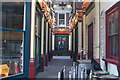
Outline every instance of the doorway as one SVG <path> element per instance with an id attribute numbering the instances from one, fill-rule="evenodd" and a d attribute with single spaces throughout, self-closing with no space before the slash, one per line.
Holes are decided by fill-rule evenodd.
<path id="1" fill-rule="evenodd" d="M 55 46 L 54 44 L 55 48 L 55 52 L 54 56 L 68 56 L 68 52 L 69 40 L 69 35 L 65 34 L 56 34 L 55 37 Z"/>
<path id="2" fill-rule="evenodd" d="M 93 22 L 89 25 L 88 26 L 88 58 L 91 59 L 93 58 Z"/>

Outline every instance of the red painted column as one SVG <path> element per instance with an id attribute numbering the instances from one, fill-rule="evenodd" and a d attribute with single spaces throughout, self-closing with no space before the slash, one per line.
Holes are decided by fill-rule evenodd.
<path id="1" fill-rule="evenodd" d="M 77 59 L 80 59 L 80 53 L 78 53 Z"/>
<path id="2" fill-rule="evenodd" d="M 51 54 L 50 56 L 51 53 L 49 51 L 48 57 L 48 61 L 51 61 Z"/>
<path id="3" fill-rule="evenodd" d="M 54 55 L 54 50 L 52 50 L 52 59 Z"/>
<path id="4" fill-rule="evenodd" d="M 28 78 L 30 78 L 34 79 L 35 77 L 35 62 L 33 58 L 31 58 L 29 64 L 29 69 L 28 74 Z"/>
<path id="5" fill-rule="evenodd" d="M 40 71 L 43 72 L 44 72 L 44 56 L 45 55 L 41 54 L 41 59 L 40 63 L 41 63 L 40 67 Z"/>
<path id="6" fill-rule="evenodd" d="M 46 59 L 45 66 L 48 66 L 48 54 L 46 52 Z"/>

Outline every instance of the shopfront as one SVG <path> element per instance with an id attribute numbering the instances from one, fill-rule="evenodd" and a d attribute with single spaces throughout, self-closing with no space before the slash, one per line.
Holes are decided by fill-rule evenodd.
<path id="1" fill-rule="evenodd" d="M 35 39 L 34 44 L 35 42 L 34 46 L 35 45 L 34 49 L 35 53 L 35 65 L 36 73 L 34 74 L 37 74 L 40 70 L 40 60 L 41 54 L 40 56 L 41 50 L 41 34 L 42 26 L 41 28 L 42 22 L 42 20 L 41 20 L 43 16 L 41 10 L 40 12 L 40 7 L 38 2 L 36 2 L 36 6 L 35 19 L 35 34 L 34 41 Z"/>
<path id="2" fill-rule="evenodd" d="M 26 2 L 27 3 L 21 2 L 0 2 L 0 14 L 1 18 L 0 23 L 1 21 L 0 32 L 0 78 L 9 78 L 13 77 L 15 78 L 20 76 L 21 78 L 23 77 L 27 77 L 28 66 L 29 56 L 29 45 L 30 21 L 30 3 Z"/>
<path id="3" fill-rule="evenodd" d="M 69 39 L 69 35 L 67 34 L 56 34 L 55 37 L 55 54 L 53 55 L 58 56 L 68 56 L 68 51 Z"/>

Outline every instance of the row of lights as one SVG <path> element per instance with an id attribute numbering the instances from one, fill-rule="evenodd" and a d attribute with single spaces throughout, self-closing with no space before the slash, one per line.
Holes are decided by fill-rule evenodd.
<path id="1" fill-rule="evenodd" d="M 52 28 L 54 26 L 52 22 L 52 18 L 50 14 L 50 9 L 46 3 L 47 2 L 42 1 L 41 3 L 40 1 L 40 4 L 42 11 L 43 12 L 45 16 L 48 21 L 49 24 Z M 83 11 L 81 10 L 76 10 L 76 12 L 74 16 L 70 25 L 69 24 L 70 28 L 69 32 L 73 31 L 72 30 L 75 26 L 78 21 L 82 21 Z M 85 4 L 86 1 L 82 1 L 84 2 L 83 6 L 86 7 L 88 4 L 88 2 L 86 6 L 86 2 Z"/>
<path id="2" fill-rule="evenodd" d="M 86 9 L 90 3 L 91 2 L 93 1 L 91 0 L 82 0 L 82 4 L 83 8 L 82 10 L 76 10 L 76 12 L 73 18 L 72 17 L 72 21 L 70 25 L 69 24 L 70 28 L 70 33 L 72 30 L 75 26 L 78 21 L 81 22 L 82 20 L 83 14 L 85 13 Z"/>
<path id="3" fill-rule="evenodd" d="M 40 1 L 40 6 L 42 10 L 42 14 L 43 12 L 51 28 L 52 26 L 53 28 L 52 18 L 50 13 L 50 9 L 46 3 L 47 2 L 42 1 L 41 3 Z"/>
<path id="4" fill-rule="evenodd" d="M 82 18 L 83 14 L 82 10 L 76 10 L 76 12 L 73 18 L 72 17 L 72 21 L 70 25 L 69 24 L 70 28 L 70 32 L 71 32 L 73 28 L 74 28 L 78 21 L 82 21 Z"/>

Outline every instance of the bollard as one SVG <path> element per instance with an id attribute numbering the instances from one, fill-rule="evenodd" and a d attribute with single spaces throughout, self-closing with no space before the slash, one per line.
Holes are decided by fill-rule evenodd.
<path id="1" fill-rule="evenodd" d="M 73 74 L 74 70 L 73 72 L 73 67 L 71 67 L 71 78 L 73 78 Z"/>
<path id="2" fill-rule="evenodd" d="M 75 69 L 75 73 L 77 79 L 78 73 L 78 67 L 76 65 Z"/>
<path id="3" fill-rule="evenodd" d="M 78 70 L 78 79 L 80 79 L 81 72 L 82 66 L 81 67 L 79 63 Z"/>
<path id="4" fill-rule="evenodd" d="M 69 70 L 69 80 L 72 80 L 71 70 L 70 72 Z"/>
<path id="5" fill-rule="evenodd" d="M 58 80 L 62 79 L 61 78 L 61 74 L 62 73 L 58 72 Z"/>
<path id="6" fill-rule="evenodd" d="M 80 78 L 83 79 L 84 77 L 84 69 L 81 69 L 81 74 Z"/>
<path id="7" fill-rule="evenodd" d="M 85 66 L 84 73 L 84 77 L 86 80 L 87 76 L 87 68 Z"/>
<path id="8" fill-rule="evenodd" d="M 89 75 L 89 79 L 93 78 L 92 77 L 92 70 L 91 70 Z"/>
<path id="9" fill-rule="evenodd" d="M 64 78 L 63 76 L 64 80 L 65 80 L 65 65 L 63 68 L 63 72 Z"/>
<path id="10" fill-rule="evenodd" d="M 73 69 L 73 80 L 75 80 L 75 69 Z"/>

